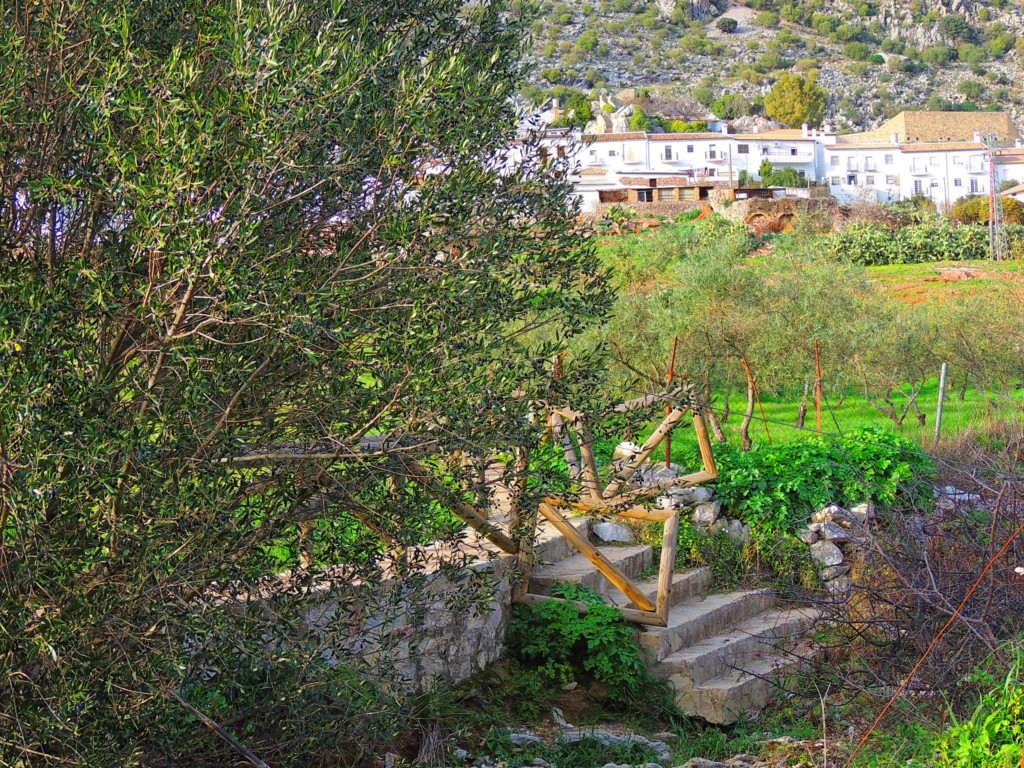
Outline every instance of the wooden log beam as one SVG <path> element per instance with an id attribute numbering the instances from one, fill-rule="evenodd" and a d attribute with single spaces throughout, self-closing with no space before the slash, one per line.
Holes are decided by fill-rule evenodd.
<path id="1" fill-rule="evenodd" d="M 686 413 L 686 409 L 674 408 L 665 418 L 654 432 L 643 445 L 640 452 L 620 471 L 605 490 L 603 495 L 607 498 L 615 495 L 623 484 L 627 482 L 641 465 L 645 462 L 665 437 L 682 419 Z"/>
<path id="2" fill-rule="evenodd" d="M 570 478 L 576 480 L 580 478 L 582 474 L 580 462 L 565 423 L 564 417 L 556 411 L 552 410 L 550 416 L 550 420 L 553 438 L 561 445 L 566 463 L 569 469 Z"/>
<path id="3" fill-rule="evenodd" d="M 510 554 L 518 554 L 518 546 L 497 528 L 485 519 L 483 515 L 473 507 L 467 504 L 451 500 L 446 489 L 440 490 L 440 484 L 434 476 L 420 464 L 410 461 L 404 462 L 410 471 L 410 476 L 412 480 L 422 487 L 432 496 L 472 528 L 497 546 L 503 551 Z"/>
<path id="4" fill-rule="evenodd" d="M 540 503 L 539 510 L 555 527 L 562 534 L 617 588 L 642 610 L 654 611 L 656 607 L 645 594 L 640 591 L 627 576 L 623 573 L 599 550 L 593 545 L 568 522 L 555 507 L 545 503 Z"/>
<path id="5" fill-rule="evenodd" d="M 602 498 L 600 486 L 600 480 L 593 451 L 593 438 L 583 418 L 581 417 L 572 421 L 571 423 L 577 435 L 582 463 L 583 485 L 590 497 L 598 500 Z"/>
<path id="6" fill-rule="evenodd" d="M 519 579 L 512 589 L 512 600 L 516 599 L 527 592 L 534 559 L 534 544 L 536 533 L 537 511 L 534 505 L 525 505 L 529 464 L 529 453 L 525 447 L 516 447 L 515 475 L 509 487 L 510 513 L 510 534 L 519 550 L 516 554 Z"/>
<path id="7" fill-rule="evenodd" d="M 556 507 L 566 506 L 586 512 L 611 516 L 615 516 L 652 522 L 666 522 L 673 513 L 673 510 L 665 510 L 639 505 L 626 506 L 620 502 L 621 497 L 611 500 L 596 500 L 588 498 L 582 498 L 578 501 L 550 498 L 544 498 L 544 502 Z M 615 506 L 618 501 L 620 506 Z"/>
<path id="8" fill-rule="evenodd" d="M 694 408 L 693 413 L 693 419 L 694 427 L 705 472 L 712 477 L 708 479 L 714 479 L 718 476 L 716 464 L 711 443 L 704 418 L 701 409 Z"/>
<path id="9" fill-rule="evenodd" d="M 679 519 L 679 510 L 673 510 L 673 514 L 664 524 L 662 548 L 660 562 L 658 588 L 656 604 L 656 613 L 667 623 L 669 611 L 671 607 L 671 594 L 675 560 L 678 541 Z"/>
<path id="10" fill-rule="evenodd" d="M 654 612 L 615 606 L 624 619 L 628 622 L 661 627 L 666 626 L 666 621 Z M 572 604 L 583 614 L 589 613 L 589 606 L 583 602 L 567 600 L 556 597 L 526 593 L 515 601 L 524 604 L 538 604 L 548 601 L 557 601 Z"/>

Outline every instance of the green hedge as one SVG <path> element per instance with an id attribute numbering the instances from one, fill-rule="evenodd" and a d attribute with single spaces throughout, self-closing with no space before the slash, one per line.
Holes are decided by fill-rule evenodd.
<path id="1" fill-rule="evenodd" d="M 984 259 L 989 256 L 987 227 L 979 226 L 957 226 L 944 219 L 939 219 L 934 222 L 904 226 L 893 231 L 882 225 L 865 221 L 855 222 L 843 231 L 827 236 L 825 244 L 827 253 L 833 258 L 867 266 Z M 1006 227 L 1011 242 L 1024 240 L 1024 227 L 1015 225 Z"/>

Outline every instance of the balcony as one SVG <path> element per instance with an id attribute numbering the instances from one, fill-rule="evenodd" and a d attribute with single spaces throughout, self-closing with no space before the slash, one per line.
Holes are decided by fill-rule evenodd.
<path id="1" fill-rule="evenodd" d="M 793 154 L 787 151 L 770 151 L 767 153 L 761 153 L 760 157 L 774 164 L 787 163 L 804 164 L 814 162 L 814 152 L 804 152 Z"/>

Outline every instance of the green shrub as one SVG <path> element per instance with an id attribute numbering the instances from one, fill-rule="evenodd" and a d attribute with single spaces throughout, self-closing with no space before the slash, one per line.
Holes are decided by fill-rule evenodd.
<path id="1" fill-rule="evenodd" d="M 778 14 L 770 11 L 765 11 L 756 15 L 753 20 L 753 23 L 760 27 L 770 28 L 777 27 L 779 23 L 780 18 Z"/>
<path id="2" fill-rule="evenodd" d="M 919 473 L 931 471 L 931 465 L 913 442 L 878 428 L 854 430 L 842 438 L 834 439 L 813 435 L 804 439 L 771 446 L 759 446 L 747 453 L 730 445 L 716 447 L 716 457 L 719 469 L 718 498 L 731 515 L 751 525 L 755 534 L 770 535 L 795 532 L 815 511 L 827 503 L 854 504 L 868 501 L 891 505 L 897 498 L 902 485 Z"/>
<path id="3" fill-rule="evenodd" d="M 969 719 L 959 722 L 955 721 L 936 742 L 934 767 L 939 768 L 959 768 L 964 765 L 973 768 L 1016 768 L 1024 762 L 1022 751 L 1024 738 L 1024 649 L 1018 649 L 1015 662 L 1003 681 L 983 696 L 977 708 Z"/>
<path id="4" fill-rule="evenodd" d="M 884 226 L 866 221 L 855 222 L 842 232 L 833 234 L 824 241 L 824 249 L 831 257 L 866 266 L 985 259 L 988 255 L 988 235 L 982 227 L 956 226 L 944 218 L 934 222 L 907 226 L 891 231 Z"/>
<path id="5" fill-rule="evenodd" d="M 727 17 L 720 17 L 716 22 L 716 26 L 721 32 L 729 34 L 734 33 L 738 27 L 738 23 L 735 19 Z"/>
<path id="6" fill-rule="evenodd" d="M 518 660 L 538 665 L 539 671 L 554 684 L 565 684 L 585 675 L 608 686 L 610 700 L 623 703 L 640 694 L 651 681 L 632 628 L 624 621 L 616 608 L 606 604 L 597 592 L 577 585 L 563 584 L 555 587 L 553 592 L 556 596 L 586 604 L 589 612 L 581 615 L 577 607 L 571 603 L 551 600 L 534 605 L 516 604 L 509 630 L 508 651 Z"/>

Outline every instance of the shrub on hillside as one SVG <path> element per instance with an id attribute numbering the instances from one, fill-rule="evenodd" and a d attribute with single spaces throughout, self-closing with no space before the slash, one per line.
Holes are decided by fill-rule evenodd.
<path id="1" fill-rule="evenodd" d="M 840 233 L 835 233 L 825 240 L 824 251 L 834 258 L 866 266 L 985 259 L 988 255 L 988 233 L 980 227 L 954 225 L 944 218 L 932 223 L 925 223 L 902 227 L 892 231 L 881 225 L 867 221 L 855 222 Z"/>
<path id="2" fill-rule="evenodd" d="M 730 34 L 735 32 L 738 27 L 738 23 L 735 19 L 727 17 L 720 17 L 716 22 L 716 27 L 724 33 Z"/>
<path id="3" fill-rule="evenodd" d="M 989 200 L 987 196 L 970 196 L 958 200 L 948 214 L 949 219 L 962 224 L 989 224 Z M 1008 224 L 1024 224 L 1024 203 L 1009 197 L 1001 197 L 1003 210 L 1004 222 Z"/>

